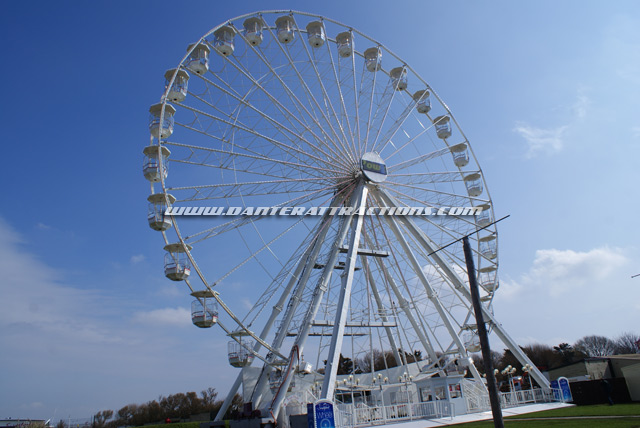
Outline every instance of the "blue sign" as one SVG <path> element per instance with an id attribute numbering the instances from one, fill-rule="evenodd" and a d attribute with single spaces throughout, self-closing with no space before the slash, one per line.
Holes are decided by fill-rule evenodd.
<path id="1" fill-rule="evenodd" d="M 558 380 L 554 380 L 550 382 L 550 386 L 552 391 L 554 400 L 559 401 L 561 400 L 561 395 Z"/>
<path id="2" fill-rule="evenodd" d="M 318 400 L 314 405 L 315 428 L 336 428 L 334 412 L 334 406 L 331 400 Z"/>
<path id="3" fill-rule="evenodd" d="M 556 380 L 552 381 L 550 385 L 552 389 L 555 400 L 567 402 L 573 401 L 569 383 L 568 379 L 565 377 L 561 377 Z"/>
<path id="4" fill-rule="evenodd" d="M 572 396 L 568 379 L 565 377 L 559 377 L 558 380 L 559 389 L 560 389 L 563 400 L 563 401 L 568 402 L 572 401 Z"/>
<path id="5" fill-rule="evenodd" d="M 307 416 L 308 428 L 315 428 L 314 423 L 314 405 L 311 403 L 307 403 Z"/>

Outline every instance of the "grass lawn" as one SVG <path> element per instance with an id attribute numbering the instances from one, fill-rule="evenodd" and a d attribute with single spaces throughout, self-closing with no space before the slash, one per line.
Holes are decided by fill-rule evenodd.
<path id="1" fill-rule="evenodd" d="M 606 405 L 582 406 L 577 406 L 519 415 L 505 418 L 505 427 L 530 428 L 555 427 L 570 428 L 640 428 L 640 417 L 632 418 L 627 416 L 640 416 L 640 404 L 620 404 L 612 406 Z M 494 426 L 492 421 L 484 421 L 459 425 L 465 428 L 488 428 Z M 543 420 L 525 420 L 533 418 L 546 418 Z"/>
<path id="2" fill-rule="evenodd" d="M 148 428 L 199 428 L 200 422 L 183 422 L 179 423 L 166 424 L 150 425 L 146 425 L 143 427 Z"/>

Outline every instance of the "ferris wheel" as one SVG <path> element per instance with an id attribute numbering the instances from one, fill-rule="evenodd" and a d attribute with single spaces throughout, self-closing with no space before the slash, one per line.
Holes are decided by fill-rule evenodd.
<path id="1" fill-rule="evenodd" d="M 162 233 L 165 243 L 165 274 L 193 295 L 192 318 L 196 327 L 220 327 L 228 337 L 228 359 L 240 371 L 218 418 L 222 416 L 235 393 L 242 390 L 244 400 L 275 415 L 291 396 L 310 390 L 319 398 L 333 398 L 340 391 L 340 376 L 355 374 L 371 386 L 397 366 L 418 376 L 445 375 L 461 368 L 480 380 L 469 353 L 480 351 L 461 244 L 434 251 L 466 235 L 471 235 L 485 315 L 497 336 L 523 361 L 529 361 L 492 315 L 491 303 L 498 286 L 497 230 L 493 222 L 493 206 L 482 171 L 469 143 L 447 105 L 411 67 L 378 41 L 334 20 L 312 14 L 287 11 L 266 11 L 240 16 L 218 25 L 191 46 L 176 67 L 165 72 L 165 89 L 160 102 L 150 107 L 150 143 L 144 150 L 144 176 L 150 181 L 149 226 Z"/>

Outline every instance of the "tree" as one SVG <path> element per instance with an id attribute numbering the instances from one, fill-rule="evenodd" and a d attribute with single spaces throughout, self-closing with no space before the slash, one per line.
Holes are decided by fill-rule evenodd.
<path id="1" fill-rule="evenodd" d="M 136 413 L 138 409 L 138 404 L 130 404 L 121 408 L 117 413 L 120 424 L 125 425 L 133 425 L 133 417 Z"/>
<path id="2" fill-rule="evenodd" d="M 354 365 L 354 363 L 352 359 L 348 357 L 345 357 L 341 354 L 340 353 L 338 365 L 337 372 L 338 375 L 349 374 L 353 373 Z M 325 368 L 327 364 L 327 360 L 324 360 Z"/>
<path id="3" fill-rule="evenodd" d="M 615 354 L 636 354 L 640 353 L 640 336 L 634 333 L 627 332 L 624 333 L 615 340 Z"/>
<path id="4" fill-rule="evenodd" d="M 555 347 L 554 345 L 554 350 L 560 358 L 560 362 L 564 365 L 570 364 L 580 360 L 584 357 L 584 354 L 567 343 L 561 343 Z"/>
<path id="5" fill-rule="evenodd" d="M 210 387 L 205 390 L 201 391 L 201 395 L 202 399 L 201 400 L 204 407 L 206 407 L 206 410 L 212 410 L 216 400 L 218 394 L 215 390 L 215 388 Z"/>
<path id="6" fill-rule="evenodd" d="M 613 355 L 616 350 L 616 344 L 608 338 L 603 336 L 591 335 L 593 336 L 586 336 L 580 339 L 575 343 L 574 348 L 580 351 L 589 357 L 599 357 Z"/>
<path id="7" fill-rule="evenodd" d="M 106 421 L 112 418 L 112 417 L 114 413 L 112 410 L 104 410 L 95 414 L 93 419 L 93 423 L 94 427 L 99 428 L 100 428 L 104 426 Z"/>
<path id="8" fill-rule="evenodd" d="M 159 397 L 159 404 L 162 410 L 163 418 L 178 418 L 181 404 L 181 399 L 180 394 L 173 394 L 166 397 Z"/>
<path id="9" fill-rule="evenodd" d="M 477 369 L 480 374 L 485 374 L 484 361 L 481 353 L 474 353 L 470 355 L 473 360 L 473 363 Z M 490 353 L 492 365 L 495 368 L 499 368 L 501 357 L 500 353 L 492 350 Z"/>
<path id="10" fill-rule="evenodd" d="M 160 404 L 156 400 L 152 400 L 146 404 L 147 416 L 148 420 L 146 423 L 158 422 L 163 420 L 164 418 Z"/>
<path id="11" fill-rule="evenodd" d="M 414 350 L 414 351 L 411 355 L 407 352 L 405 352 L 405 359 L 407 363 L 417 362 L 422 360 L 422 351 L 418 350 Z M 399 353 L 403 351 L 399 349 Z"/>
<path id="12" fill-rule="evenodd" d="M 244 404 L 241 394 L 235 394 L 231 403 L 222 419 L 236 419 L 240 418 L 243 408 Z M 220 400 L 215 403 L 213 410 L 210 412 L 213 414 L 217 414 L 223 404 L 223 400 Z"/>
<path id="13" fill-rule="evenodd" d="M 562 365 L 561 356 L 555 352 L 553 348 L 547 345 L 534 343 L 521 348 L 535 366 L 543 370 L 547 370 Z M 523 365 L 519 363 L 512 366 L 519 368 Z"/>

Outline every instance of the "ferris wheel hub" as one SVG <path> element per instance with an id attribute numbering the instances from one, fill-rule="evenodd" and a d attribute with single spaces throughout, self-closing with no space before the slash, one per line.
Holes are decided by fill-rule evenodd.
<path id="1" fill-rule="evenodd" d="M 374 152 L 368 152 L 363 155 L 361 159 L 361 165 L 360 165 L 362 173 L 367 180 L 376 183 L 380 183 L 386 180 L 387 176 L 387 172 L 386 165 L 381 157 L 378 153 Z"/>

